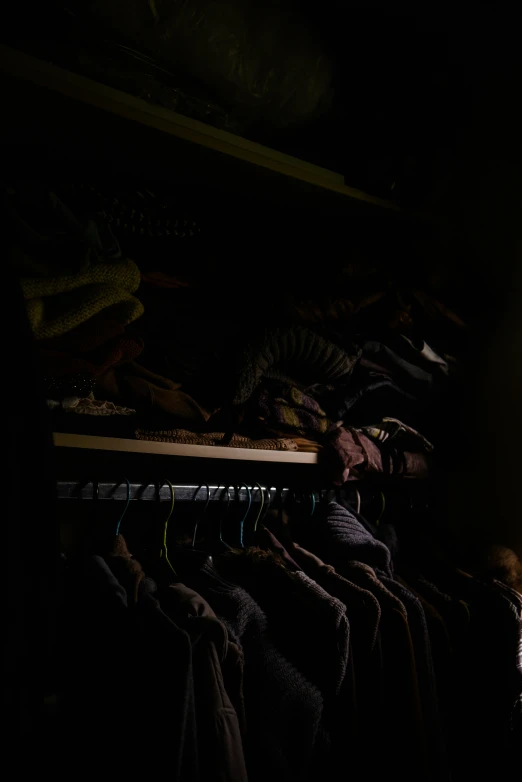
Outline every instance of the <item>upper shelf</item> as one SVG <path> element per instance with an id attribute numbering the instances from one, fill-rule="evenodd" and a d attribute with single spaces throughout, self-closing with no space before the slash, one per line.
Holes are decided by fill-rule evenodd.
<path id="1" fill-rule="evenodd" d="M 60 480 L 81 480 L 112 479 L 119 481 L 125 477 L 143 482 L 168 478 L 172 481 L 183 481 L 211 483 L 228 483 L 232 480 L 239 480 L 254 484 L 258 482 L 279 486 L 281 481 L 293 486 L 314 487 L 326 486 L 327 482 L 318 463 L 318 455 L 314 453 L 275 451 L 142 441 L 113 437 L 55 433 L 53 437 L 55 446 L 54 461 L 57 474 Z"/>
<path id="2" fill-rule="evenodd" d="M 186 444 L 125 439 L 120 438 L 60 433 L 53 434 L 55 445 L 59 447 L 117 452 L 131 454 L 149 454 L 161 456 L 206 459 L 303 464 L 317 464 L 318 454 L 294 451 L 283 451 Z"/>
<path id="3" fill-rule="evenodd" d="M 132 163 L 132 172 L 141 169 L 164 177 L 175 177 L 257 196 L 266 196 L 289 205 L 306 205 L 343 209 L 348 206 L 371 207 L 391 213 L 400 211 L 395 204 L 344 185 L 343 176 L 152 104 L 9 47 L 0 46 L 0 74 L 3 101 L 2 138 L 4 143 L 36 144 L 70 159 L 79 157 L 109 160 L 117 167 L 121 162 Z"/>

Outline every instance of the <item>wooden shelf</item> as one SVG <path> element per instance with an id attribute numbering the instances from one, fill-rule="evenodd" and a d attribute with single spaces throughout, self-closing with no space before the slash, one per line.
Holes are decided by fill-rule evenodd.
<path id="1" fill-rule="evenodd" d="M 227 447 L 169 443 L 85 435 L 79 435 L 63 433 L 54 433 L 54 444 L 59 447 L 124 453 L 131 454 L 144 454 L 199 459 L 282 463 L 315 465 L 318 461 L 318 455 L 314 453 L 250 449 Z"/>
<path id="2" fill-rule="evenodd" d="M 35 144 L 46 149 L 48 156 L 61 155 L 63 159 L 86 156 L 109 161 L 117 168 L 122 159 L 136 170 L 141 166 L 167 177 L 206 181 L 212 186 L 233 188 L 238 192 L 269 196 L 288 205 L 303 204 L 328 208 L 354 206 L 378 208 L 389 213 L 400 211 L 395 204 L 344 185 L 343 176 L 162 108 L 9 47 L 0 46 L 0 83 L 2 87 L 3 118 L 0 132 L 3 144 L 24 146 Z"/>

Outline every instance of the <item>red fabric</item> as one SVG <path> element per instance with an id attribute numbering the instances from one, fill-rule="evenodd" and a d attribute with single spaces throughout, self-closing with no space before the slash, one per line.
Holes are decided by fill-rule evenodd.
<path id="1" fill-rule="evenodd" d="M 142 273 L 141 276 L 142 282 L 155 287 L 171 289 L 176 289 L 190 286 L 188 282 L 180 278 L 172 276 L 160 271 L 150 272 Z"/>
<path id="2" fill-rule="evenodd" d="M 144 346 L 142 339 L 136 339 L 125 336 L 121 336 L 106 342 L 96 349 L 89 352 L 73 354 L 56 350 L 41 349 L 41 361 L 44 374 L 50 377 L 61 377 L 72 374 L 84 374 L 94 377 L 99 377 L 112 367 L 136 359 L 142 352 Z"/>

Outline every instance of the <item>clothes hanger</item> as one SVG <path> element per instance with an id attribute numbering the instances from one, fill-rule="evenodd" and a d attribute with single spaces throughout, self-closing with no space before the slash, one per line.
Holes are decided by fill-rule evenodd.
<path id="1" fill-rule="evenodd" d="M 244 486 L 247 492 L 248 500 L 248 506 L 246 511 L 243 517 L 240 522 L 240 548 L 244 549 L 244 525 L 247 517 L 252 505 L 252 495 L 250 489 L 245 483 L 241 483 L 239 487 L 236 487 L 238 499 L 239 503 L 239 493 L 242 486 Z"/>
<path id="2" fill-rule="evenodd" d="M 386 501 L 384 493 L 381 491 L 380 493 L 382 501 L 382 509 L 380 514 L 376 521 L 376 526 L 379 526 L 381 520 L 386 508 Z"/>
<path id="3" fill-rule="evenodd" d="M 259 520 L 257 521 L 262 524 L 267 516 L 271 509 L 272 497 L 271 498 L 270 488 L 266 485 L 265 490 L 267 494 L 267 502 L 266 509 Z"/>
<path id="4" fill-rule="evenodd" d="M 232 548 L 224 541 L 223 534 L 223 516 L 220 512 L 219 521 L 219 542 L 218 551 L 227 551 Z M 230 490 L 228 486 L 224 486 L 224 491 L 226 491 L 227 499 L 227 504 L 225 518 L 229 515 L 231 499 Z M 219 488 L 215 491 L 219 491 L 220 486 Z"/>
<path id="5" fill-rule="evenodd" d="M 260 484 L 257 481 L 256 485 L 260 492 L 260 507 L 254 522 L 253 529 L 254 535 L 257 533 L 258 525 L 260 519 L 262 515 L 265 501 L 264 492 Z"/>
<path id="6" fill-rule="evenodd" d="M 207 497 L 205 505 L 202 514 L 204 516 L 207 510 L 210 500 L 210 488 L 208 484 L 201 484 L 197 489 L 193 497 L 192 502 L 195 502 L 198 494 L 201 488 L 205 487 L 207 491 Z M 192 540 L 192 549 L 195 550 L 195 545 L 199 520 L 196 516 L 196 521 L 194 527 L 193 535 Z"/>
<path id="7" fill-rule="evenodd" d="M 173 514 L 175 502 L 175 495 L 174 488 L 170 481 L 166 480 L 167 484 L 169 485 L 171 496 L 171 505 L 167 516 L 164 523 L 163 544 L 160 554 L 160 558 L 163 557 L 171 572 L 177 577 L 176 572 L 169 559 L 167 541 L 168 523 Z"/>
<path id="8" fill-rule="evenodd" d="M 356 489 L 356 496 L 357 500 L 356 511 L 357 514 L 360 514 L 361 510 L 361 495 L 358 489 Z"/>
<path id="9" fill-rule="evenodd" d="M 212 557 L 208 550 L 200 548 L 196 548 L 196 542 L 199 522 L 206 512 L 210 501 L 210 487 L 206 484 L 201 484 L 196 490 L 192 499 L 193 505 L 197 500 L 198 494 L 202 488 L 206 488 L 207 492 L 207 498 L 201 516 L 196 516 L 190 546 L 177 545 L 175 549 L 175 557 L 176 571 L 190 576 L 190 574 L 201 569 L 205 565 L 213 565 Z"/>
<path id="10" fill-rule="evenodd" d="M 260 500 L 258 509 L 252 524 L 246 531 L 246 546 L 248 547 L 256 545 L 256 541 L 260 522 L 267 513 L 263 514 L 265 503 L 265 490 L 257 481 L 252 488 L 252 494 L 258 488 L 260 495 Z M 245 515 L 245 521 L 251 508 L 250 507 Z"/>
<path id="11" fill-rule="evenodd" d="M 158 546 L 155 534 L 153 541 L 146 542 L 144 546 L 140 547 L 136 556 L 146 574 L 151 576 L 160 587 L 167 587 L 172 583 L 174 575 L 176 581 L 180 580 L 170 560 L 168 550 L 168 538 L 169 522 L 173 514 L 175 497 L 174 488 L 169 481 L 153 483 L 155 490 L 155 501 L 158 509 L 162 512 L 161 489 L 165 482 L 169 485 L 171 497 L 170 505 L 167 516 L 161 524 L 161 542 L 158 556 Z M 140 491 L 141 496 L 149 484 L 145 484 Z"/>
<path id="12" fill-rule="evenodd" d="M 125 481 L 127 485 L 127 493 L 126 502 L 125 506 L 117 523 L 116 528 L 116 538 L 119 534 L 122 521 L 126 514 L 130 504 L 130 481 L 125 477 Z M 120 483 L 115 488 L 115 489 L 119 487 Z"/>

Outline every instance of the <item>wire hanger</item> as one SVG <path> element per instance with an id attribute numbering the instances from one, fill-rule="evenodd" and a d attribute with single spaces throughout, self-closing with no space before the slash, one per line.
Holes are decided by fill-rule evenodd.
<path id="1" fill-rule="evenodd" d="M 267 493 L 267 505 L 266 509 L 259 520 L 263 524 L 264 520 L 270 511 L 271 507 L 272 499 L 270 491 L 270 487 L 266 486 L 265 489 Z"/>
<path id="2" fill-rule="evenodd" d="M 257 531 L 258 523 L 262 514 L 264 506 L 265 500 L 264 496 L 264 492 L 260 484 L 256 483 L 255 485 L 257 486 L 260 492 L 260 507 L 258 512 L 253 526 L 254 534 L 258 532 Z"/>
<path id="3" fill-rule="evenodd" d="M 229 551 L 231 547 L 224 541 L 223 534 L 223 517 L 220 513 L 219 530 L 219 540 L 223 548 Z M 227 517 L 230 510 L 231 495 L 230 497 L 230 490 L 228 486 L 224 486 L 224 490 L 226 491 L 227 497 L 227 502 L 226 515 Z M 218 488 L 216 491 L 219 491 L 219 486 Z"/>
<path id="4" fill-rule="evenodd" d="M 204 515 L 208 507 L 210 500 L 210 488 L 208 484 L 201 484 L 197 489 L 193 497 L 193 502 L 195 502 L 198 494 L 201 488 L 205 487 L 207 491 L 207 497 L 204 509 L 202 515 Z M 192 542 L 192 549 L 195 549 L 195 545 L 199 520 L 199 519 L 196 515 L 196 521 L 194 527 Z"/>
<path id="5" fill-rule="evenodd" d="M 358 489 L 356 489 L 357 504 L 356 509 L 356 513 L 359 515 L 361 511 L 361 495 Z"/>
<path id="6" fill-rule="evenodd" d="M 116 528 L 116 536 L 118 536 L 122 521 L 129 507 L 130 503 L 130 495 L 131 489 L 129 480 L 125 477 L 125 481 L 127 485 L 127 492 L 126 503 L 122 513 L 117 523 Z"/>
<path id="7" fill-rule="evenodd" d="M 386 505 L 386 501 L 385 496 L 383 492 L 380 492 L 382 500 L 382 507 L 381 512 L 379 516 L 376 521 L 376 525 L 379 526 L 380 522 L 385 511 Z"/>
<path id="8" fill-rule="evenodd" d="M 245 521 L 251 508 L 252 502 L 252 495 L 250 490 L 248 486 L 243 482 L 237 489 L 238 495 L 238 502 L 240 499 L 240 490 L 243 485 L 247 491 L 248 501 L 248 506 L 246 511 L 243 517 L 240 522 L 240 547 L 244 549 L 244 527 Z"/>
<path id="9" fill-rule="evenodd" d="M 170 489 L 171 497 L 171 505 L 167 516 L 164 523 L 163 544 L 162 549 L 160 553 L 160 558 L 163 556 L 167 564 L 174 575 L 177 576 L 176 572 L 169 559 L 168 554 L 167 540 L 168 524 L 170 519 L 173 514 L 175 502 L 175 495 L 174 488 L 170 481 L 166 481 Z"/>

